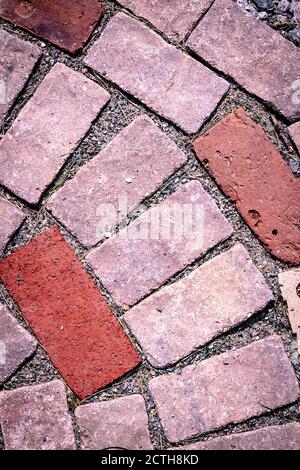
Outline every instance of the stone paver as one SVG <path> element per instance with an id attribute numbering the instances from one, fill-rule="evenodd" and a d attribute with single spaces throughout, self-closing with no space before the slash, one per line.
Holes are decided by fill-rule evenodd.
<path id="1" fill-rule="evenodd" d="M 170 277 L 217 244 L 226 239 L 233 233 L 232 227 L 219 210 L 213 200 L 204 190 L 201 184 L 197 181 L 193 181 L 180 188 L 160 204 L 148 210 L 115 236 L 108 240 L 98 247 L 88 253 L 86 259 L 102 282 L 118 304 L 124 308 L 132 305 L 160 286 Z"/>
<path id="2" fill-rule="evenodd" d="M 230 76 L 249 92 L 259 97 L 272 106 L 289 119 L 295 119 L 300 117 L 300 110 L 299 101 L 296 97 L 296 89 L 300 74 L 300 51 L 279 33 L 273 30 L 258 19 L 238 6 L 230 0 L 216 0 L 209 11 L 200 22 L 187 41 L 187 46 L 213 67 Z"/>
<path id="3" fill-rule="evenodd" d="M 199 364 L 185 367 L 180 374 L 172 373 L 156 377 L 149 382 L 150 391 L 157 405 L 159 416 L 169 441 L 175 442 L 214 430 L 232 423 L 238 423 L 295 401 L 299 398 L 300 391 L 297 379 L 290 362 L 285 353 L 282 341 L 278 336 L 271 336 L 234 351 L 227 352 L 203 361 Z"/>
<path id="4" fill-rule="evenodd" d="M 0 277 L 43 346 L 68 385 L 82 399 L 122 376 L 141 363 L 140 358 L 109 307 L 58 230 L 53 227 L 0 262 Z"/>
<path id="5" fill-rule="evenodd" d="M 289 132 L 299 151 L 300 153 L 300 122 L 296 122 L 298 123 L 292 124 L 289 128 Z"/>
<path id="6" fill-rule="evenodd" d="M 300 353 L 300 295 L 299 297 L 300 289 L 300 268 L 296 268 L 290 270 L 279 273 L 278 277 L 281 290 L 283 297 L 287 303 L 288 309 L 288 314 L 291 326 L 293 332 L 297 337 L 299 355 Z"/>
<path id="7" fill-rule="evenodd" d="M 249 118 L 243 109 L 239 109 L 224 118 L 200 137 L 193 142 L 194 149 L 198 157 L 204 164 L 228 197 L 234 202 L 238 210 L 244 219 L 261 241 L 265 244 L 275 257 L 294 264 L 300 263 L 300 234 L 299 230 L 300 208 L 299 204 L 300 192 L 300 182 L 291 172 L 288 166 L 264 132 L 261 127 Z"/>
<path id="8" fill-rule="evenodd" d="M 139 17 L 143 17 L 154 25 L 159 30 L 175 41 L 183 40 L 186 35 L 192 28 L 195 23 L 203 15 L 213 2 L 213 0 L 174 0 L 170 2 L 169 0 L 119 0 L 119 3 Z"/>
<path id="9" fill-rule="evenodd" d="M 76 449 L 71 417 L 68 412 L 67 399 L 65 387 L 63 383 L 58 380 L 34 386 L 28 386 L 9 391 L 0 392 L 0 419 L 6 450 L 74 450 Z"/>
<path id="10" fill-rule="evenodd" d="M 248 432 L 244 432 L 207 440 L 207 441 L 175 448 L 178 450 L 300 450 L 300 423 L 289 423 L 287 424 L 271 426 Z"/>
<path id="11" fill-rule="evenodd" d="M 12 203 L 5 199 L 0 196 L 0 255 L 2 251 L 3 251 L 10 239 L 26 218 L 25 213 L 20 209 Z"/>
<path id="12" fill-rule="evenodd" d="M 165 367 L 186 356 L 218 335 L 245 320 L 255 313 L 263 308 L 272 300 L 273 296 L 262 275 L 257 269 L 243 246 L 238 244 L 226 252 L 207 262 L 186 277 L 171 285 L 163 288 L 146 299 L 125 314 L 124 319 L 142 347 L 143 352 L 154 367 Z"/>
<path id="13" fill-rule="evenodd" d="M 141 101 L 150 108 L 175 124 L 189 134 L 197 132 L 204 122 L 211 114 L 229 88 L 229 84 L 207 68 L 163 40 L 160 36 L 138 21 L 123 13 L 119 13 L 113 17 L 100 37 L 91 48 L 85 60 L 88 66 L 92 67 L 107 79 L 115 83 L 121 88 Z"/>
<path id="14" fill-rule="evenodd" d="M 50 199 L 47 206 L 58 219 L 86 246 L 93 246 L 104 237 L 104 233 L 120 223 L 123 218 L 147 196 L 154 192 L 171 174 L 185 163 L 188 158 L 145 114 L 135 120 L 112 140 L 102 152 L 79 170 L 75 177 L 69 181 L 57 192 Z"/>
<path id="15" fill-rule="evenodd" d="M 3 30 L 0 30 L 0 126 L 5 118 L 13 103 L 25 85 L 34 67 L 41 55 L 41 52 L 39 48 L 17 37 L 10 34 Z"/>
<path id="16" fill-rule="evenodd" d="M 16 319 L 10 314 L 7 308 L 0 304 L 0 384 L 10 377 L 26 359 L 32 355 L 36 348 L 37 344 L 36 340 L 22 327 L 18 323 Z"/>
<path id="17" fill-rule="evenodd" d="M 49 2 L 49 0 L 32 0 L 28 1 L 12 0 L 0 0 L 0 17 L 10 21 L 19 26 L 28 30 L 42 39 L 45 39 L 58 46 L 71 52 L 75 52 L 82 47 L 89 37 L 98 21 L 101 17 L 104 9 L 104 3 L 98 0 L 68 0 L 56 0 Z"/>
<path id="18" fill-rule="evenodd" d="M 70 154 L 77 146 L 88 130 L 92 122 L 109 99 L 109 94 L 102 88 L 81 74 L 58 62 L 51 70 L 38 88 L 34 95 L 24 107 L 10 129 L 3 138 L 0 144 L 0 182 L 9 189 L 20 197 L 33 204 L 37 203 L 44 191 L 59 171 Z"/>
<path id="19" fill-rule="evenodd" d="M 133 450 L 141 450 L 152 449 L 148 428 L 148 420 L 144 400 L 142 396 L 137 394 L 114 399 L 80 406 L 76 408 L 75 413 L 80 430 L 82 448 L 85 450 L 96 450 L 119 447 L 124 449 Z"/>

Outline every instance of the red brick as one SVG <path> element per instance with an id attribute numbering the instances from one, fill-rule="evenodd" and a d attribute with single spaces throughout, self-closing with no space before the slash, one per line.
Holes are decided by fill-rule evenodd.
<path id="1" fill-rule="evenodd" d="M 1 59 L 0 64 L 0 124 L 2 123 L 18 95 L 22 90 L 28 79 L 34 67 L 41 55 L 41 51 L 38 47 L 10 34 L 4 30 L 0 30 L 0 55 Z"/>
<path id="2" fill-rule="evenodd" d="M 66 391 L 64 384 L 60 380 L 55 380 L 51 382 L 33 386 L 22 387 L 11 391 L 0 392 L 0 422 L 2 429 L 4 440 L 6 450 L 76 450 L 72 421 L 68 411 Z"/>
<path id="3" fill-rule="evenodd" d="M 25 216 L 24 212 L 12 203 L 5 199 L 0 197 L 0 223 L 1 221 L 0 230 L 0 255 L 2 251 L 3 251 L 10 239 L 23 222 L 26 216 Z"/>
<path id="4" fill-rule="evenodd" d="M 208 63 L 215 68 L 230 76 L 243 87 L 250 92 L 270 104 L 289 119 L 295 119 L 300 117 L 300 105 L 294 94 L 300 75 L 300 52 L 297 47 L 281 35 L 230 0 L 216 0 L 209 11 L 200 22 L 187 41 L 187 46 Z"/>
<path id="5" fill-rule="evenodd" d="M 300 450 L 300 424 L 295 422 L 281 425 L 267 427 L 247 432 L 245 432 L 224 436 L 193 444 L 175 448 L 178 450 Z"/>
<path id="6" fill-rule="evenodd" d="M 125 314 L 124 319 L 135 336 L 148 360 L 155 367 L 164 367 L 177 361 L 182 357 L 186 356 L 218 335 L 245 320 L 263 308 L 272 300 L 273 296 L 262 275 L 254 265 L 246 250 L 240 243 L 232 248 L 210 260 L 187 276 L 172 284 L 161 289 L 140 303 Z"/>
<path id="7" fill-rule="evenodd" d="M 116 225 L 147 196 L 154 192 L 171 174 L 185 163 L 187 159 L 186 155 L 144 114 L 136 119 L 113 139 L 101 153 L 81 168 L 73 179 L 65 183 L 63 187 L 51 197 L 47 204 L 53 214 L 86 246 L 93 246 L 104 237 L 103 233 L 108 231 Z M 122 213 L 118 212 L 121 204 L 126 204 L 122 209 Z M 104 208 L 105 205 L 108 209 L 100 213 L 98 209 Z"/>
<path id="8" fill-rule="evenodd" d="M 297 147 L 300 154 L 300 122 L 296 122 L 298 123 L 292 124 L 289 128 L 289 132 Z"/>
<path id="9" fill-rule="evenodd" d="M 69 156 L 75 149 L 88 130 L 92 122 L 109 99 L 109 94 L 102 88 L 81 74 L 58 62 L 51 70 L 38 88 L 34 95 L 24 107 L 10 129 L 3 138 L 0 144 L 0 182 L 9 189 L 20 197 L 33 204 L 38 202 L 42 194 L 57 174 Z"/>
<path id="10" fill-rule="evenodd" d="M 91 67 L 124 90 L 133 95 L 147 106 L 182 129 L 189 134 L 197 132 L 201 126 L 216 108 L 222 98 L 229 88 L 229 84 L 206 67 L 165 41 L 160 36 L 138 21 L 122 13 L 118 13 L 111 20 L 100 37 L 92 46 L 85 60 L 86 64 Z"/>
<path id="11" fill-rule="evenodd" d="M 288 310 L 288 314 L 292 330 L 295 335 L 296 335 L 297 339 L 299 355 L 300 355 L 300 297 L 297 291 L 297 287 L 300 286 L 300 268 L 295 268 L 290 270 L 284 271 L 279 273 L 278 278 L 283 298 L 287 303 Z"/>
<path id="12" fill-rule="evenodd" d="M 5 259 L 0 264 L 0 277 L 14 299 L 20 307 L 21 311 L 64 379 L 69 386 L 80 398 L 84 398 L 120 377 L 141 363 L 140 359 L 115 316 L 57 229 L 53 227 Z"/>
<path id="13" fill-rule="evenodd" d="M 284 261 L 296 264 L 300 262 L 300 234 L 299 230 L 300 208 L 299 202 L 300 196 L 300 182 L 293 175 L 279 153 L 260 127 L 247 116 L 243 109 L 239 109 L 224 118 L 211 129 L 194 141 L 194 148 L 199 159 L 206 165 L 209 172 L 214 177 L 225 193 L 235 204 L 238 210 L 247 223 L 258 237 L 276 257 Z"/>
<path id="14" fill-rule="evenodd" d="M 195 22 L 202 16 L 212 3 L 214 0 L 172 0 L 171 2 L 168 0 L 119 0 L 119 3 L 139 17 L 143 17 L 154 25 L 159 30 L 175 41 L 183 40 L 186 35 L 192 28 Z"/>
<path id="15" fill-rule="evenodd" d="M 49 0 L 0 0 L 0 16 L 29 31 L 41 38 L 47 40 L 56 45 L 71 52 L 75 52 L 83 46 L 91 34 L 96 24 L 101 17 L 104 9 L 104 3 L 98 0 L 53 0 L 49 2 Z"/>
<path id="16" fill-rule="evenodd" d="M 187 366 L 178 373 L 171 373 L 159 376 L 149 381 L 150 391 L 156 403 L 160 419 L 170 442 L 175 442 L 214 430 L 233 423 L 238 423 L 295 401 L 299 398 L 300 391 L 297 379 L 291 364 L 285 353 L 283 344 L 279 336 L 271 336 L 234 351 L 227 352 L 207 359 L 196 365 Z"/>

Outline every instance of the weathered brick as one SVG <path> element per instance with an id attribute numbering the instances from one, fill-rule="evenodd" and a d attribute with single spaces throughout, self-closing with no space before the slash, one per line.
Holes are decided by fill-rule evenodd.
<path id="1" fill-rule="evenodd" d="M 204 164 L 228 197 L 234 202 L 238 210 L 247 223 L 258 237 L 268 248 L 274 256 L 284 261 L 296 264 L 300 262 L 300 234 L 299 230 L 300 208 L 299 204 L 300 192 L 300 184 L 260 126 L 250 119 L 242 109 L 238 109 L 224 118 L 204 134 L 194 141 L 193 145 L 198 157 Z"/>
<path id="2" fill-rule="evenodd" d="M 21 311 L 64 379 L 73 391 L 81 398 L 88 396 L 136 367 L 141 361 L 133 346 L 125 334 L 122 327 L 70 248 L 56 228 L 52 227 L 41 235 L 0 262 L 0 277 L 18 305 Z"/>
<path id="3" fill-rule="evenodd" d="M 206 441 L 175 448 L 178 450 L 300 450 L 300 424 L 295 422 L 279 425 L 271 426 L 251 431 L 239 433 L 212 439 Z"/>
<path id="4" fill-rule="evenodd" d="M 88 65 L 129 93 L 134 96 L 163 117 L 171 121 L 188 133 L 197 132 L 201 126 L 214 110 L 229 88 L 228 83 L 204 66 L 166 42 L 158 35 L 140 22 L 122 13 L 118 13 L 111 20 L 99 39 L 91 48 L 85 60 Z"/>
<path id="5" fill-rule="evenodd" d="M 33 204 L 38 202 L 43 192 L 57 174 L 70 154 L 76 147 L 88 130 L 92 122 L 109 99 L 109 94 L 102 88 L 81 74 L 58 62 L 47 75 L 33 96 L 21 111 L 11 128 L 3 138 L 0 144 L 0 182 L 20 197 Z"/>
<path id="6" fill-rule="evenodd" d="M 71 450 L 76 448 L 71 418 L 68 412 L 67 399 L 65 387 L 63 383 L 58 380 L 34 386 L 27 386 L 10 391 L 0 392 L 0 419 L 6 450 Z"/>
<path id="7" fill-rule="evenodd" d="M 199 364 L 185 367 L 180 374 L 170 373 L 156 377 L 149 382 L 150 390 L 158 409 L 159 416 L 169 441 L 175 442 L 214 430 L 232 423 L 238 423 L 252 417 L 257 416 L 297 400 L 300 393 L 298 382 L 290 362 L 285 353 L 282 341 L 278 336 L 271 336 L 234 351 L 227 352 L 203 361 Z"/>
<path id="8" fill-rule="evenodd" d="M 288 314 L 290 322 L 293 332 L 297 337 L 299 355 L 300 353 L 300 299 L 299 294 L 297 291 L 298 286 L 300 286 L 300 268 L 297 268 L 279 273 L 278 277 L 281 290 L 283 297 L 287 303 L 288 309 Z"/>
<path id="9" fill-rule="evenodd" d="M 183 40 L 186 35 L 192 28 L 195 22 L 200 19 L 212 3 L 214 0 L 174 0 L 171 2 L 168 0 L 119 0 L 119 3 L 131 11 L 138 16 L 143 17 L 154 25 L 159 30 L 175 41 Z"/>
<path id="10" fill-rule="evenodd" d="M 209 11 L 200 22 L 187 41 L 187 46 L 212 66 L 230 76 L 243 87 L 266 102 L 270 104 L 289 119 L 295 119 L 300 117 L 300 108 L 298 100 L 294 96 L 296 84 L 300 74 L 300 52 L 296 46 L 249 13 L 230 0 L 216 0 Z"/>
<path id="11" fill-rule="evenodd" d="M 3 250 L 12 236 L 24 221 L 26 216 L 25 216 L 24 212 L 12 203 L 5 199 L 0 197 L 0 223 L 1 221 L 0 230 L 0 255 Z"/>
<path id="12" fill-rule="evenodd" d="M 112 140 L 102 152 L 79 170 L 75 177 L 69 181 L 57 192 L 50 199 L 47 206 L 58 219 L 86 246 L 92 246 L 102 239 L 105 231 L 108 231 L 119 222 L 147 196 L 154 192 L 167 178 L 171 174 L 186 162 L 187 156 L 144 114 L 135 120 Z"/>
<path id="13" fill-rule="evenodd" d="M 182 186 L 173 194 L 160 204 L 148 210 L 115 236 L 90 252 L 86 258 L 88 262 L 94 269 L 96 274 L 118 304 L 125 308 L 132 305 L 160 286 L 170 277 L 220 242 L 228 238 L 233 232 L 232 227 L 219 210 L 213 200 L 204 190 L 197 180 Z"/>
<path id="14" fill-rule="evenodd" d="M 19 93 L 21 92 L 29 77 L 34 67 L 41 55 L 41 51 L 38 47 L 10 34 L 4 30 L 0 30 L 0 114 L 0 125 L 3 121 Z"/>
<path id="15" fill-rule="evenodd" d="M 36 348 L 37 342 L 24 328 L 19 325 L 17 321 L 9 312 L 7 308 L 0 304 L 0 323 L 1 327 L 0 332 L 0 383 L 3 382 L 11 376 L 24 361 L 26 359 L 32 355 Z"/>
<path id="16" fill-rule="evenodd" d="M 85 450 L 97 450 L 117 447 L 132 450 L 141 450 L 152 449 L 148 428 L 148 419 L 143 396 L 135 394 L 130 396 L 122 397 L 107 401 L 98 402 L 80 406 L 76 408 L 75 413 L 80 429 L 82 448 Z"/>
<path id="17" fill-rule="evenodd" d="M 289 132 L 299 151 L 300 154 L 300 122 L 296 122 L 298 123 L 292 124 L 289 128 Z"/>
<path id="18" fill-rule="evenodd" d="M 245 320 L 258 311 L 265 307 L 272 298 L 272 294 L 262 275 L 257 269 L 243 246 L 238 244 L 226 252 L 207 262 L 187 276 L 175 283 L 161 289 L 140 303 L 124 315 L 124 319 L 137 339 L 150 363 L 155 367 L 164 367 L 186 356 L 218 335 Z"/>
<path id="19" fill-rule="evenodd" d="M 104 3 L 98 0 L 68 0 L 52 0 L 50 3 L 49 0 L 0 0 L 0 17 L 10 21 L 19 26 L 33 33 L 42 39 L 45 39 L 58 46 L 71 52 L 75 52 L 83 46 L 91 34 L 96 24 L 101 17 L 104 9 Z"/>

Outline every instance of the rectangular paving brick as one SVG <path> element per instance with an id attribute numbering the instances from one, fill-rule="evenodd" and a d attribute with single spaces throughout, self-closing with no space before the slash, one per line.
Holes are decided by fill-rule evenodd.
<path id="1" fill-rule="evenodd" d="M 187 156 L 155 125 L 151 119 L 144 115 L 136 119 L 110 142 L 105 149 L 78 171 L 74 178 L 66 182 L 64 186 L 51 197 L 47 204 L 52 213 L 86 246 L 92 246 L 102 239 L 105 233 L 121 222 L 123 218 L 141 202 L 144 198 L 152 193 L 174 172 L 186 162 Z"/>
<path id="2" fill-rule="evenodd" d="M 23 222 L 26 217 L 25 213 L 15 205 L 4 198 L 0 197 L 0 255 L 2 251 L 3 251 L 10 239 Z"/>
<path id="3" fill-rule="evenodd" d="M 49 2 L 49 0 L 0 0 L 0 17 L 10 21 L 43 39 L 47 40 L 56 45 L 71 52 L 75 52 L 83 46 L 90 36 L 102 14 L 104 9 L 104 3 L 99 0 L 53 0 Z"/>
<path id="4" fill-rule="evenodd" d="M 141 360 L 113 313 L 84 269 L 57 229 L 53 227 L 0 262 L 0 277 L 48 354 L 53 363 L 72 390 L 82 399 L 117 379 L 140 364 Z"/>
<path id="5" fill-rule="evenodd" d="M 115 236 L 107 240 L 103 244 L 89 252 L 86 259 L 116 302 L 125 309 L 134 304 L 158 287 L 183 268 L 217 244 L 226 239 L 233 233 L 232 227 L 219 210 L 211 197 L 207 194 L 198 181 L 193 181 L 180 188 L 160 204 L 148 210 Z"/>
<path id="6" fill-rule="evenodd" d="M 207 359 L 198 364 L 185 367 L 180 373 L 171 373 L 159 376 L 149 381 L 150 391 L 157 406 L 160 419 L 169 441 L 176 442 L 223 427 L 232 423 L 238 423 L 295 401 L 299 398 L 300 391 L 297 379 L 291 364 L 284 350 L 284 346 L 279 336 L 271 336 L 234 351 L 227 352 Z"/>
<path id="7" fill-rule="evenodd" d="M 150 439 L 148 427 L 148 419 L 143 396 L 136 394 L 113 399 L 79 406 L 75 409 L 75 414 L 80 430 L 82 448 L 85 450 L 98 450 L 110 448 L 120 448 L 130 450 L 144 450 L 153 448 Z"/>
<path id="8" fill-rule="evenodd" d="M 240 243 L 229 250 L 207 262 L 187 276 L 177 282 L 163 288 L 140 303 L 125 314 L 124 319 L 135 336 L 148 360 L 155 367 L 165 367 L 186 356 L 218 335 L 237 325 L 265 307 L 272 300 L 273 296 L 262 275 L 255 266 L 245 249 Z"/>
<path id="9" fill-rule="evenodd" d="M 7 308 L 0 304 L 0 326 L 1 324 L 0 333 L 0 383 L 1 383 L 8 379 L 26 359 L 32 355 L 36 348 L 37 344 L 36 340 L 22 327 L 18 323 L 16 319 L 11 315 Z"/>
<path id="10" fill-rule="evenodd" d="M 0 392 L 0 422 L 4 438 L 5 450 L 76 450 L 75 440 L 71 418 L 68 412 L 67 398 L 65 386 L 60 380 L 55 380 L 50 382 L 38 385 L 21 387 L 11 391 Z"/>
<path id="11" fill-rule="evenodd" d="M 272 106 L 289 119 L 295 119 L 300 117 L 300 108 L 298 100 L 294 97 L 296 82 L 300 76 L 300 52 L 296 46 L 249 13 L 230 0 L 216 0 L 209 11 L 200 22 L 187 41 L 187 46 L 212 66 L 232 78 L 248 91 L 257 96 Z"/>
<path id="12" fill-rule="evenodd" d="M 268 138 L 260 126 L 250 119 L 243 109 L 238 109 L 224 118 L 200 137 L 193 142 L 194 149 L 198 157 L 205 165 L 225 193 L 235 204 L 237 209 L 258 238 L 264 243 L 274 256 L 284 261 L 296 264 L 300 263 L 300 234 L 299 230 L 300 210 L 300 182 L 293 174 L 273 144 Z"/>
<path id="13" fill-rule="evenodd" d="M 10 34 L 4 30 L 0 30 L 0 126 L 18 95 L 22 90 L 26 83 L 34 67 L 41 55 L 41 51 L 38 47 Z"/>
<path id="14" fill-rule="evenodd" d="M 285 450 L 300 450 L 300 424 L 295 422 L 296 423 L 290 423 L 266 427 L 247 432 L 243 432 L 239 433 L 212 439 L 202 442 L 176 448 L 176 450 Z"/>
<path id="15" fill-rule="evenodd" d="M 292 124 L 289 128 L 289 132 L 298 149 L 298 150 L 300 154 L 300 122 L 299 122 Z"/>
<path id="16" fill-rule="evenodd" d="M 119 0 L 119 3 L 139 17 L 143 17 L 154 25 L 159 30 L 175 41 L 182 41 L 187 34 L 191 30 L 193 26 L 202 16 L 212 4 L 213 0 L 172 0 L 171 2 L 168 0 Z"/>
<path id="17" fill-rule="evenodd" d="M 133 95 L 151 109 L 172 122 L 189 134 L 197 132 L 203 123 L 211 114 L 229 88 L 229 84 L 206 67 L 163 40 L 160 36 L 138 21 L 123 13 L 119 13 L 112 18 L 99 39 L 92 46 L 85 60 L 88 66 L 93 68 L 107 79 L 113 82 L 125 91 Z"/>
<path id="18" fill-rule="evenodd" d="M 33 204 L 37 203 L 45 190 L 57 174 L 69 156 L 76 148 L 89 129 L 92 122 L 109 99 L 109 94 L 102 88 L 81 74 L 58 62 L 51 70 L 38 88 L 34 95 L 21 111 L 10 129 L 3 138 L 0 144 L 0 182 L 9 189 L 20 197 Z"/>

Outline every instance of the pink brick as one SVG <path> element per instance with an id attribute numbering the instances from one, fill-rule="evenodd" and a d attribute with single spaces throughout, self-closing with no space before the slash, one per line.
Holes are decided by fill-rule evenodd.
<path id="1" fill-rule="evenodd" d="M 0 230 L 0 254 L 4 249 L 10 239 L 25 219 L 25 215 L 23 211 L 13 204 L 7 200 L 0 197 L 0 223 L 1 221 Z"/>
<path id="2" fill-rule="evenodd" d="M 147 211 L 112 238 L 106 241 L 100 246 L 89 252 L 86 259 L 93 268 L 96 274 L 118 304 L 125 308 L 132 305 L 157 288 L 173 275 L 214 246 L 229 237 L 233 230 L 230 224 L 221 213 L 212 199 L 204 190 L 198 181 L 193 181 L 181 187 L 163 202 Z"/>
<path id="3" fill-rule="evenodd" d="M 248 91 L 270 104 L 289 119 L 295 119 L 300 117 L 300 109 L 295 90 L 300 76 L 300 52 L 296 46 L 249 13 L 244 10 L 230 0 L 216 0 L 209 11 L 200 22 L 187 41 L 187 46 L 199 56 L 215 68 L 230 76 Z"/>
<path id="4" fill-rule="evenodd" d="M 152 449 L 148 428 L 148 419 L 143 396 L 135 394 L 126 397 L 116 398 L 112 400 L 99 402 L 80 406 L 76 408 L 75 414 L 80 430 L 82 448 L 85 450 L 97 450 L 117 447 L 130 450 L 141 450 Z"/>
<path id="5" fill-rule="evenodd" d="M 62 64 L 58 62 L 47 75 L 33 96 L 21 111 L 11 128 L 1 141 L 0 148 L 0 182 L 9 189 L 20 197 L 33 204 L 37 203 L 45 190 L 55 177 L 68 157 L 75 149 L 88 130 L 92 122 L 109 99 L 108 93 L 102 88 L 84 76 Z"/>
<path id="6" fill-rule="evenodd" d="M 4 437 L 5 447 L 8 450 L 67 450 L 76 449 L 71 417 L 69 416 L 65 388 L 62 382 L 58 380 L 53 381 L 48 383 L 29 387 L 28 386 L 0 393 L 0 421 Z"/>
<path id="7" fill-rule="evenodd" d="M 189 445 L 175 448 L 178 450 L 300 450 L 300 424 L 295 422 L 281 425 L 271 426 L 247 432 L 244 432 L 207 440 L 207 441 L 196 443 Z"/>
<path id="8" fill-rule="evenodd" d="M 300 122 L 296 122 L 298 123 L 292 124 L 289 128 L 289 132 L 297 147 L 300 154 Z"/>
<path id="9" fill-rule="evenodd" d="M 273 296 L 262 275 L 254 265 L 246 250 L 241 244 L 237 244 L 226 252 L 207 262 L 187 276 L 175 283 L 161 289 L 140 303 L 124 315 L 124 319 L 135 336 L 148 360 L 155 367 L 164 367 L 186 356 L 218 335 L 245 320 L 266 306 Z"/>
<path id="10" fill-rule="evenodd" d="M 279 273 L 278 278 L 279 284 L 281 289 L 282 295 L 287 304 L 288 310 L 288 314 L 292 330 L 295 335 L 296 335 L 297 339 L 299 355 L 300 355 L 300 297 L 297 291 L 297 287 L 300 286 L 300 268 L 295 268 L 293 269 L 287 270 Z"/>
<path id="11" fill-rule="evenodd" d="M 168 0 L 119 0 L 119 3 L 139 17 L 143 17 L 154 25 L 159 30 L 175 41 L 183 40 L 186 35 L 192 28 L 194 24 L 206 11 L 214 0 L 172 0 L 171 2 Z"/>
<path id="12" fill-rule="evenodd" d="M 86 58 L 87 65 L 93 68 L 101 74 L 127 92 L 133 95 L 154 111 L 175 124 L 189 134 L 197 132 L 203 123 L 211 114 L 229 88 L 229 84 L 198 62 L 165 41 L 158 35 L 140 22 L 122 13 L 118 13 L 111 20 L 99 39 L 91 48 Z"/>
<path id="13" fill-rule="evenodd" d="M 186 162 L 187 156 L 144 114 L 135 120 L 112 140 L 102 152 L 79 170 L 75 177 L 67 182 L 61 189 L 52 196 L 48 202 L 47 206 L 58 219 L 86 246 L 93 246 L 103 238 L 103 232 L 107 231 L 117 224 L 147 196 L 154 192 L 171 174 Z M 122 212 L 117 211 L 122 207 Z"/>
<path id="14" fill-rule="evenodd" d="M 22 90 L 28 79 L 34 67 L 41 55 L 41 51 L 38 47 L 10 34 L 4 30 L 0 30 L 0 55 L 1 59 L 0 64 L 0 125 L 3 121 L 18 95 Z"/>
<path id="15" fill-rule="evenodd" d="M 156 377 L 149 382 L 150 390 L 158 409 L 159 416 L 169 441 L 176 442 L 223 427 L 232 423 L 238 423 L 295 401 L 299 398 L 300 391 L 297 379 L 290 362 L 285 353 L 282 341 L 278 336 L 271 336 L 234 351 L 224 353 L 184 368 L 180 374 L 171 373 Z"/>
<path id="16" fill-rule="evenodd" d="M 3 382 L 11 376 L 24 361 L 26 359 L 32 355 L 36 348 L 37 342 L 24 328 L 19 325 L 17 321 L 4 306 L 0 304 L 0 323 L 1 327 L 0 332 L 0 383 Z"/>

